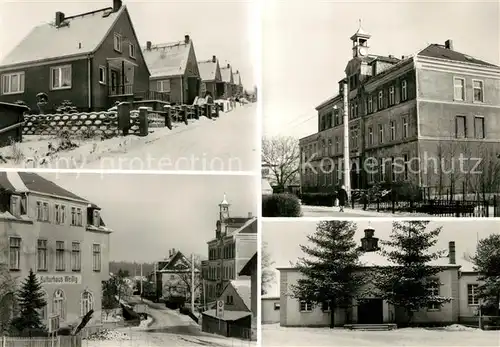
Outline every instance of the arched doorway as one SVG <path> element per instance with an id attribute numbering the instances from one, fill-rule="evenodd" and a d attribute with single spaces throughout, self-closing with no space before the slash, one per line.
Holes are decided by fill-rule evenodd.
<path id="1" fill-rule="evenodd" d="M 353 163 L 350 171 L 351 189 L 359 189 L 359 173 L 358 168 L 356 163 Z"/>
<path id="2" fill-rule="evenodd" d="M 59 289 L 58 289 L 54 292 L 53 301 L 53 314 L 58 315 L 60 319 L 60 320 L 64 320 L 66 317 L 65 318 L 66 310 L 66 301 L 65 296 L 63 290 Z"/>

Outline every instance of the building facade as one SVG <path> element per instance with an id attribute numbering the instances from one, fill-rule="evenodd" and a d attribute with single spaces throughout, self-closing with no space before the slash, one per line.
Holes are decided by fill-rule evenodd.
<path id="1" fill-rule="evenodd" d="M 12 103 L 22 101 L 31 108 L 32 113 L 38 113 L 37 94 L 45 93 L 49 99 L 44 107 L 46 113 L 52 113 L 67 99 L 80 111 L 94 111 L 107 110 L 118 101 L 130 101 L 148 92 L 150 72 L 145 63 L 128 10 L 120 0 L 113 0 L 113 7 L 106 8 L 86 13 L 68 16 L 61 12 L 55 13 L 55 22 L 38 26 L 31 31 L 0 63 L 1 86 L 0 93 L 0 101 Z"/>
<path id="2" fill-rule="evenodd" d="M 222 97 L 224 93 L 224 83 L 222 82 L 222 78 L 219 63 L 216 56 L 213 56 L 211 60 L 199 61 L 198 64 L 199 69 L 201 78 L 200 97 L 206 97 L 207 95 L 211 95 L 215 101 L 216 100 Z"/>
<path id="3" fill-rule="evenodd" d="M 148 67 L 151 72 L 150 83 L 150 90 L 155 92 L 168 94 L 170 102 L 176 104 L 184 104 L 191 105 L 200 92 L 201 79 L 194 47 L 193 42 L 189 35 L 185 35 L 184 40 L 178 42 L 154 45 L 149 40 L 142 50 Z"/>
<path id="4" fill-rule="evenodd" d="M 280 297 L 263 296 L 261 299 L 261 324 L 272 324 L 280 322 Z"/>
<path id="5" fill-rule="evenodd" d="M 31 268 L 41 282 L 47 305 L 40 313 L 43 323 L 47 324 L 48 317 L 59 316 L 61 326 L 80 323 L 81 319 L 91 308 L 95 311 L 89 324 L 101 324 L 102 282 L 109 279 L 109 252 L 111 231 L 102 221 L 100 208 L 86 200 L 33 173 L 9 173 L 1 172 L 0 176 L 1 196 L 1 218 L 0 241 L 3 246 L 0 259 L 7 264 L 11 275 L 19 285 L 28 275 Z"/>
<path id="6" fill-rule="evenodd" d="M 466 187 L 473 191 L 484 182 L 492 181 L 491 177 L 479 177 L 472 174 L 473 158 L 481 158 L 490 165 L 495 162 L 500 151 L 500 126 L 496 120 L 500 115 L 500 67 L 454 50 L 452 39 L 442 44 L 432 44 L 412 56 L 393 57 L 368 54 L 370 36 L 360 28 L 351 38 L 353 45 L 353 58 L 346 64 L 345 77 L 339 83 L 339 93 L 317 107 L 318 119 L 318 132 L 300 140 L 301 158 L 301 184 L 303 191 L 315 192 L 330 191 L 342 183 L 344 135 L 343 114 L 347 111 L 349 122 L 350 176 L 351 188 L 366 188 L 377 182 L 407 181 L 422 187 L 441 189 L 445 187 Z M 458 166 L 460 154 L 467 158 L 464 172 L 448 174 L 452 165 Z M 485 191 L 498 190 L 498 186 L 487 186 Z"/>
<path id="7" fill-rule="evenodd" d="M 415 312 L 413 319 L 414 323 L 439 324 L 445 324 L 456 323 L 462 320 L 473 317 L 477 312 L 478 304 L 477 289 L 479 284 L 477 272 L 474 271 L 473 264 L 468 260 L 456 257 L 455 250 L 455 244 L 452 240 L 449 244 L 448 256 L 437 260 L 433 264 L 445 269 L 438 274 L 439 285 L 428 288 L 436 296 L 451 297 L 451 301 L 441 306 L 431 304 L 428 308 Z M 330 309 L 328 304 L 316 305 L 306 301 L 295 298 L 291 295 L 291 287 L 297 284 L 302 275 L 296 268 L 280 268 L 280 299 L 279 303 L 280 321 L 280 326 L 330 326 Z M 398 308 L 382 299 L 369 280 L 361 290 L 368 294 L 361 300 L 352 302 L 352 306 L 346 309 L 336 309 L 334 316 L 336 326 L 342 326 L 346 324 L 381 324 L 407 322 L 407 317 L 403 310 Z M 378 238 L 374 237 L 374 229 L 366 229 L 365 237 L 361 239 L 361 247 L 364 252 L 360 260 L 363 265 L 360 271 L 367 274 L 378 267 L 394 266 L 383 255 L 378 252 Z M 270 310 L 268 306 L 266 312 Z"/>
<path id="8" fill-rule="evenodd" d="M 217 300 L 228 283 L 232 280 L 250 280 L 249 276 L 240 275 L 240 272 L 248 261 L 250 260 L 257 250 L 257 219 L 249 214 L 249 217 L 230 217 L 230 206 L 225 197 L 219 205 L 219 219 L 216 223 L 216 233 L 215 238 L 207 242 L 208 248 L 209 259 L 202 262 L 202 273 L 204 289 L 207 303 L 213 302 Z"/>
<path id="9" fill-rule="evenodd" d="M 224 84 L 223 98 L 225 99 L 233 97 L 233 88 L 234 84 L 232 68 L 229 62 L 226 66 L 220 67 L 221 73 L 222 81 Z"/>

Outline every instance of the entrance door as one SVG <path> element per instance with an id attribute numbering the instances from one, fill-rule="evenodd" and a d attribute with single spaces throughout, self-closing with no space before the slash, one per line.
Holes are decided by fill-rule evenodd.
<path id="1" fill-rule="evenodd" d="M 351 182 L 351 188 L 354 189 L 358 189 L 359 187 L 359 174 L 358 169 L 356 163 L 353 163 L 351 169 L 350 174 Z"/>
<path id="2" fill-rule="evenodd" d="M 111 69 L 110 72 L 111 93 L 112 95 L 116 95 L 118 94 L 119 84 L 119 72 L 115 70 Z"/>
<path id="3" fill-rule="evenodd" d="M 187 104 L 190 105 L 194 102 L 194 100 L 199 94 L 199 79 L 196 77 L 188 77 L 188 97 Z"/>
<path id="4" fill-rule="evenodd" d="M 358 308 L 358 324 L 383 324 L 383 299 L 366 299 L 359 303 Z"/>

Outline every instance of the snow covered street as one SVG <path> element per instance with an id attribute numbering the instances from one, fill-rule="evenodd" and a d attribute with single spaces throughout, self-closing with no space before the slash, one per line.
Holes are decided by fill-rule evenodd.
<path id="1" fill-rule="evenodd" d="M 352 331 L 341 328 L 332 329 L 326 328 L 288 328 L 280 327 L 278 323 L 270 325 L 262 325 L 262 346 L 290 346 L 292 340 L 294 346 L 412 346 L 500 346 L 500 336 L 498 331 L 486 331 L 456 326 L 441 329 L 407 328 L 388 331 Z"/>
<path id="2" fill-rule="evenodd" d="M 25 142 L 1 148 L 0 153 L 4 158 L 14 158 L 0 164 L 3 167 L 66 169 L 162 170 L 246 171 L 255 170 L 259 165 L 256 160 L 257 105 L 253 103 L 237 107 L 228 113 L 221 112 L 218 119 L 210 119 L 203 117 L 198 120 L 192 120 L 189 125 L 176 123 L 174 129 L 162 128 L 151 128 L 149 136 L 141 137 L 133 135 L 102 140 L 74 141 L 79 145 L 75 149 L 59 152 L 51 156 L 47 156 L 49 142 L 56 144 L 58 139 L 46 137 L 24 136 Z"/>

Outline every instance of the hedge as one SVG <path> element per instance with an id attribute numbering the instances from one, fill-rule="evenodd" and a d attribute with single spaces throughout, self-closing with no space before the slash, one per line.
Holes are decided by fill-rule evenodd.
<path id="1" fill-rule="evenodd" d="M 300 196 L 302 204 L 304 205 L 315 206 L 334 206 L 334 202 L 338 194 L 334 193 L 302 193 Z"/>
<path id="2" fill-rule="evenodd" d="M 293 194 L 284 193 L 280 194 L 264 195 L 262 197 L 262 217 L 301 217 L 301 208 L 299 199 Z"/>

